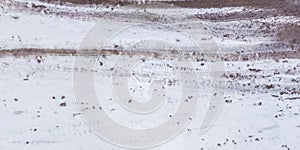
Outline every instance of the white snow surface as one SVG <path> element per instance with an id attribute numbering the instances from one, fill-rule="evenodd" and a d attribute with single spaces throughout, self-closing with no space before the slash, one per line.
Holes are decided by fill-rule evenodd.
<path id="1" fill-rule="evenodd" d="M 253 61 L 232 61 L 224 62 L 226 74 L 238 74 L 246 76 L 257 76 L 240 79 L 230 79 L 225 91 L 224 102 L 216 120 L 210 129 L 204 134 L 200 134 L 200 125 L 202 120 L 203 110 L 197 110 L 191 122 L 184 131 L 170 141 L 151 149 L 158 150 L 170 149 L 179 150 L 188 149 L 193 150 L 206 149 L 210 150 L 217 149 L 237 150 L 246 149 L 270 149 L 275 150 L 288 149 L 295 150 L 300 148 L 300 94 L 296 93 L 289 95 L 279 93 L 288 89 L 294 88 L 299 91 L 300 73 L 300 59 L 271 60 L 271 59 Z M 37 62 L 36 56 L 30 56 L 18 57 L 8 56 L 0 58 L 0 150 L 47 150 L 54 149 L 63 150 L 67 149 L 82 150 L 100 150 L 104 149 L 113 150 L 125 149 L 104 141 L 93 133 L 80 117 L 73 88 L 73 77 L 75 56 L 43 56 L 41 64 Z M 70 4 L 63 6 L 45 3 L 34 0 L 6 0 L 0 2 L 0 50 L 7 49 L 30 48 L 63 49 L 79 49 L 82 41 L 88 32 L 98 21 L 98 17 L 91 17 L 87 19 L 72 17 L 18 9 L 17 5 L 8 5 L 18 2 L 23 3 L 44 5 L 55 12 L 73 12 L 102 13 L 111 11 L 103 6 L 75 6 Z M 211 36 L 223 52 L 233 53 L 237 50 L 243 49 L 250 54 L 261 50 L 248 48 L 255 45 L 276 43 L 273 36 L 251 35 L 246 34 L 250 32 L 236 26 L 254 22 L 264 22 L 276 24 L 270 28 L 276 29 L 282 23 L 300 21 L 296 16 L 282 16 L 259 19 L 219 22 L 195 19 L 187 19 L 187 16 L 209 13 L 227 13 L 245 11 L 261 11 L 256 9 L 240 7 L 227 8 L 193 9 L 176 8 L 163 10 L 158 8 L 148 9 L 147 12 L 157 15 L 163 15 L 180 19 L 171 22 L 177 29 L 190 32 L 197 31 L 200 23 L 206 25 L 212 32 Z M 154 127 L 165 121 L 178 107 L 178 93 L 169 93 L 171 100 L 159 111 L 144 118 L 127 113 L 119 104 L 109 100 L 113 90 L 111 86 L 111 70 L 118 56 L 108 56 L 99 60 L 103 62 L 103 66 L 98 66 L 96 84 L 97 92 L 105 93 L 103 108 L 116 122 L 125 126 L 135 128 L 143 128 Z M 201 83 L 199 108 L 206 108 L 211 96 L 209 80 L 210 63 L 202 61 L 198 62 L 194 61 L 193 65 L 199 68 L 198 76 Z M 106 46 L 120 45 L 126 50 L 132 48 L 132 43 L 139 42 L 146 31 L 141 28 L 133 28 L 122 33 L 110 41 Z M 177 78 L 170 69 L 157 67 L 151 68 L 151 63 L 157 63 L 153 59 L 144 66 L 136 66 L 137 72 L 142 72 L 150 76 L 167 79 Z M 143 77 L 130 80 L 130 86 L 136 88 L 135 97 L 149 97 L 150 93 L 144 93 L 149 87 L 144 82 L 140 83 Z M 173 31 L 164 31 L 164 36 L 168 38 L 169 43 L 176 45 L 176 40 L 181 40 L 177 45 L 189 48 L 195 46 L 184 38 L 178 39 L 179 35 Z M 116 7 L 111 14 L 125 14 L 142 12 L 145 10 L 134 8 Z M 245 40 L 225 39 L 224 34 L 233 34 L 232 29 L 237 29 L 245 36 Z M 107 19 L 113 25 L 128 22 L 117 15 Z M 151 32 L 152 36 L 160 37 L 162 32 Z M 260 73 L 248 70 L 252 68 L 261 69 Z M 274 89 L 266 89 L 265 85 L 275 85 Z M 225 28 L 215 33 L 215 28 Z M 187 23 L 192 29 L 184 28 Z M 254 31 L 259 26 L 254 23 Z M 282 50 L 288 51 L 292 49 L 288 47 Z M 288 98 L 296 98 L 296 100 L 288 100 Z M 65 102 L 65 107 L 59 106 Z M 139 84 L 144 87 L 139 89 Z M 151 76 L 151 71 L 155 72 Z"/>

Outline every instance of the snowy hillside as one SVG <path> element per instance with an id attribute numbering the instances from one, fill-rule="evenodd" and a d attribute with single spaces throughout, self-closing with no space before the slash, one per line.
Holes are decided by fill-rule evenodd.
<path id="1" fill-rule="evenodd" d="M 49 3 L 33 0 L 5 0 L 0 2 L 0 146 L 0 150 L 9 149 L 13 150 L 66 149 L 84 150 L 149 148 L 157 150 L 172 149 L 182 150 L 217 149 L 285 149 L 296 150 L 300 145 L 300 50 L 298 34 L 300 23 L 300 17 L 297 13 L 277 10 L 279 8 L 249 6 L 190 8 L 168 3 L 153 3 L 140 5 L 130 4 L 124 6 L 116 4 L 98 5 L 79 5 L 68 3 L 61 4 L 53 2 Z"/>

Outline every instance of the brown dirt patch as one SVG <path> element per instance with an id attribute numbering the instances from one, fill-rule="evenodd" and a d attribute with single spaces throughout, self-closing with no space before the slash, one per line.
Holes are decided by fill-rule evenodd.
<path id="1" fill-rule="evenodd" d="M 278 36 L 279 40 L 290 43 L 290 44 L 299 49 L 300 45 L 300 25 L 297 25 L 293 24 L 291 25 L 287 25 L 282 28 L 278 33 Z"/>
<path id="2" fill-rule="evenodd" d="M 158 52 L 150 51 L 125 51 L 105 49 L 101 50 L 85 50 L 63 49 L 36 49 L 33 48 L 29 49 L 18 49 L 0 50 L 0 57 L 7 57 L 12 56 L 16 57 L 37 56 L 101 56 L 118 55 L 123 54 L 121 55 L 135 56 L 139 55 L 140 56 L 147 56 L 156 58 L 161 59 L 167 58 L 182 59 L 190 59 L 196 61 L 219 61 L 217 60 L 226 61 L 242 61 L 257 60 L 272 59 L 276 60 L 283 59 L 300 59 L 300 51 L 293 51 L 271 52 L 266 52 L 246 54 L 234 54 L 212 53 L 189 52 L 179 51 L 166 51 L 162 50 Z"/>

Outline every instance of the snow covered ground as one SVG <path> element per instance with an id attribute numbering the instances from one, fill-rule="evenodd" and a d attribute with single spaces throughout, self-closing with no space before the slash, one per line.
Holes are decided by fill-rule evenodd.
<path id="1" fill-rule="evenodd" d="M 137 129 L 155 128 L 171 119 L 182 104 L 189 100 L 181 101 L 181 88 L 185 80 L 180 80 L 176 73 L 189 70 L 197 75 L 197 84 L 186 84 L 187 91 L 197 91 L 198 97 L 195 113 L 188 119 L 189 123 L 179 134 L 172 139 L 150 149 L 193 149 L 297 149 L 300 145 L 300 58 L 297 45 L 292 46 L 288 43 L 276 39 L 276 34 L 281 27 L 289 23 L 299 24 L 300 16 L 276 15 L 276 10 L 246 7 L 206 8 L 195 9 L 170 7 L 165 4 L 160 7 L 141 8 L 136 6 L 108 6 L 76 6 L 71 4 L 61 5 L 44 3 L 33 0 L 6 0 L 0 2 L 0 118 L 0 149 L 74 149 L 78 150 L 111 149 L 126 149 L 111 141 L 104 141 L 89 125 L 96 122 L 90 122 L 82 116 L 85 112 L 98 111 L 104 112 L 116 122 L 125 127 Z M 162 106 L 153 113 L 141 115 L 129 112 L 116 100 L 113 77 L 120 77 L 128 80 L 128 88 L 131 95 L 142 102 L 151 99 L 151 84 L 154 80 L 161 81 L 166 89 Z M 81 56 L 69 54 L 61 55 L 51 51 L 66 49 L 81 52 L 86 44 L 83 39 L 90 36 L 96 28 L 104 34 L 95 40 L 105 46 L 109 53 L 100 52 L 98 56 L 84 57 L 94 60 L 79 67 L 75 64 Z M 76 93 L 74 77 L 78 73 L 95 75 L 95 89 L 101 105 L 79 102 Z M 210 105 L 211 98 L 217 95 L 212 89 L 217 89 L 223 92 L 220 109 L 206 132 L 202 132 L 201 126 L 206 110 L 218 108 Z M 115 69 L 118 60 L 132 61 L 138 60 L 132 70 Z M 153 47 L 169 51 L 168 46 L 180 49 L 177 55 L 172 52 L 153 51 Z M 180 63 L 189 60 L 193 66 L 181 67 L 172 66 L 171 62 Z M 29 51 L 34 48 L 47 50 L 42 53 L 36 53 Z M 128 52 L 120 55 L 110 49 Z M 214 68 L 222 59 L 221 68 Z M 88 48 L 97 49 L 100 45 L 93 45 Z M 219 84 L 226 80 L 225 89 Z M 96 67 L 91 69 L 88 65 L 96 63 Z M 294 58 L 289 58 L 287 54 L 294 53 Z M 122 29 L 117 34 L 113 29 Z M 276 56 L 276 52 L 282 52 L 280 56 Z M 223 57 L 221 54 L 231 54 Z M 214 73 L 221 75 L 213 77 Z M 242 56 L 249 56 L 245 60 Z M 232 58 L 237 55 L 242 57 Z M 97 25 L 104 27 L 99 29 Z M 15 51 L 15 55 L 9 54 Z"/>

